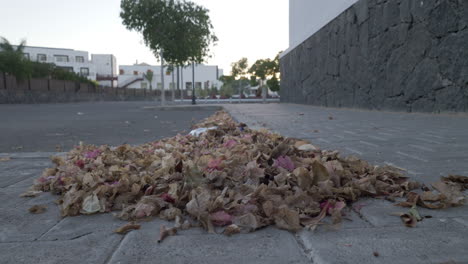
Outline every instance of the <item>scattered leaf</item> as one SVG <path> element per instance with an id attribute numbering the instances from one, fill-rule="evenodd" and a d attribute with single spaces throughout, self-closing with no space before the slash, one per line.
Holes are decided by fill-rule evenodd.
<path id="1" fill-rule="evenodd" d="M 44 213 L 47 209 L 47 207 L 43 205 L 36 205 L 32 206 L 32 207 L 28 209 L 30 213 L 35 214 L 39 214 Z"/>
<path id="2" fill-rule="evenodd" d="M 142 225 L 131 222 L 115 230 L 114 232 L 120 234 L 125 234 L 133 230 L 141 229 L 140 228 L 141 226 Z"/>

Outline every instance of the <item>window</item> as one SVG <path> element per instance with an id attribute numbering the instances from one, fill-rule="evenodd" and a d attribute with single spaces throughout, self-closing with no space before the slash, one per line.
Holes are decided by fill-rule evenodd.
<path id="1" fill-rule="evenodd" d="M 169 86 L 171 90 L 175 88 L 175 83 L 171 82 L 169 85 Z"/>
<path id="2" fill-rule="evenodd" d="M 23 53 L 24 58 L 28 59 L 29 61 L 30 57 L 29 53 Z"/>
<path id="3" fill-rule="evenodd" d="M 195 85 L 196 90 L 197 89 L 201 89 L 202 87 L 202 83 L 200 82 L 196 82 Z"/>
<path id="4" fill-rule="evenodd" d="M 76 62 L 79 63 L 84 63 L 84 57 L 82 56 L 76 56 Z"/>
<path id="5" fill-rule="evenodd" d="M 69 62 L 69 57 L 65 55 L 54 55 L 56 63 L 57 62 Z"/>
<path id="6" fill-rule="evenodd" d="M 37 54 L 37 61 L 40 62 L 46 62 L 47 60 L 46 54 Z"/>
<path id="7" fill-rule="evenodd" d="M 120 69 L 119 72 L 120 75 L 124 75 L 125 73 L 123 69 Z"/>
<path id="8" fill-rule="evenodd" d="M 209 89 L 209 81 L 205 81 L 207 82 L 204 82 L 204 89 Z"/>
<path id="9" fill-rule="evenodd" d="M 89 76 L 89 68 L 85 68 L 83 67 L 81 68 L 80 69 L 80 74 L 83 76 Z"/>
<path id="10" fill-rule="evenodd" d="M 193 89 L 192 88 L 192 82 L 186 82 L 186 86 L 185 84 L 187 90 Z"/>
<path id="11" fill-rule="evenodd" d="M 134 76 L 135 75 L 138 75 L 138 71 L 133 71 Z"/>
<path id="12" fill-rule="evenodd" d="M 147 89 L 148 88 L 148 84 L 145 82 L 141 82 L 141 89 Z"/>

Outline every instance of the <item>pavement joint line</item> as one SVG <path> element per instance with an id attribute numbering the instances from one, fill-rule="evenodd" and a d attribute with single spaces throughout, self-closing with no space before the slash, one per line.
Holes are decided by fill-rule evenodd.
<path id="1" fill-rule="evenodd" d="M 430 148 L 418 145 L 410 144 L 409 146 L 422 150 L 428 151 L 430 152 L 434 152 L 436 151 Z"/>
<path id="2" fill-rule="evenodd" d="M 352 131 L 346 130 L 343 131 L 343 132 L 348 134 L 357 135 L 359 135 L 357 133 Z"/>
<path id="3" fill-rule="evenodd" d="M 1 187 L 0 188 L 7 188 L 11 187 L 11 186 L 23 181 L 34 178 L 34 179 L 39 177 L 36 176 L 32 176 L 27 178 L 21 179 L 20 180 L 5 186 Z"/>
<path id="4" fill-rule="evenodd" d="M 429 143 L 438 144 L 438 145 L 442 144 L 441 142 L 433 140 L 423 138 L 417 137 L 415 139 Z"/>
<path id="5" fill-rule="evenodd" d="M 365 141 L 361 141 L 363 140 L 359 141 L 360 143 L 374 147 L 381 147 L 379 145 Z"/>
<path id="6" fill-rule="evenodd" d="M 327 143 L 332 143 L 330 141 L 320 138 L 318 138 L 315 140 Z"/>
<path id="7" fill-rule="evenodd" d="M 421 135 L 425 136 L 432 137 L 440 139 L 444 139 L 444 137 L 440 136 L 427 133 L 421 133 Z"/>
<path id="8" fill-rule="evenodd" d="M 428 160 L 421 158 L 417 156 L 406 153 L 400 151 L 396 151 L 397 154 L 404 156 L 420 161 L 425 162 L 426 162 L 427 164 Z"/>
<path id="9" fill-rule="evenodd" d="M 386 165 L 394 167 L 403 171 L 409 172 L 408 171 L 408 170 L 402 167 L 390 162 L 386 161 L 384 161 L 384 165 L 385 163 Z"/>
<path id="10" fill-rule="evenodd" d="M 293 234 L 295 238 L 295 240 L 301 250 L 301 251 L 305 256 L 312 264 L 317 263 L 314 259 L 313 254 L 313 250 L 308 248 L 305 244 L 304 241 L 299 234 Z"/>
<path id="11" fill-rule="evenodd" d="M 38 238 L 34 239 L 34 241 L 42 241 L 41 238 L 47 234 L 49 232 L 56 226 L 64 220 L 66 218 L 63 218 L 61 219 L 51 227 L 39 236 Z"/>
<path id="12" fill-rule="evenodd" d="M 128 233 L 124 235 L 123 235 L 120 240 L 118 244 L 115 246 L 114 247 L 109 255 L 103 263 L 105 264 L 109 264 L 112 259 L 116 253 L 120 248 L 122 246 L 123 242 L 127 237 Z"/>
<path id="13" fill-rule="evenodd" d="M 345 148 L 345 149 L 354 153 L 361 155 L 363 155 L 363 152 L 361 152 L 352 148 L 346 147 Z"/>
<path id="14" fill-rule="evenodd" d="M 333 135 L 336 137 L 340 139 L 344 139 L 346 137 L 339 135 Z"/>
<path id="15" fill-rule="evenodd" d="M 381 141 L 387 141 L 387 139 L 382 137 L 377 136 L 367 135 L 367 137 Z"/>
<path id="16" fill-rule="evenodd" d="M 393 134 L 384 132 L 378 132 L 376 133 L 382 135 L 387 136 L 393 136 Z"/>

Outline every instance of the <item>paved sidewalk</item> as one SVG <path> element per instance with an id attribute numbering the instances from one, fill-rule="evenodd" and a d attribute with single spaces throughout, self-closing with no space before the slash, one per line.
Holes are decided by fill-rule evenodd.
<path id="1" fill-rule="evenodd" d="M 321 225 L 316 232 L 303 231 L 295 234 L 273 228 L 267 228 L 254 233 L 229 237 L 222 235 L 211 235 L 200 229 L 182 231 L 158 244 L 159 228 L 162 223 L 170 227 L 174 224 L 159 220 L 144 222 L 141 230 L 133 231 L 124 236 L 115 234 L 113 230 L 126 223 L 108 214 L 61 218 L 55 200 L 59 197 L 46 193 L 34 198 L 19 198 L 44 169 L 51 166 L 49 155 L 64 153 L 36 152 L 32 153 L 3 153 L 0 157 L 12 157 L 10 161 L 0 162 L 0 249 L 0 263 L 215 263 L 440 263 L 451 261 L 458 263 L 468 263 L 468 230 L 468 213 L 467 206 L 438 211 L 420 210 L 421 215 L 432 215 L 414 228 L 404 228 L 399 218 L 388 213 L 402 210 L 388 202 L 379 200 L 362 200 L 355 209 L 347 211 L 348 220 L 344 221 L 341 229 L 335 231 Z M 254 127 L 265 127 L 287 136 L 307 138 L 322 148 L 339 149 L 345 154 L 356 154 L 369 161 L 378 164 L 388 162 L 409 170 L 411 177 L 424 182 L 435 181 L 440 174 L 455 173 L 467 174 L 468 168 L 468 153 L 463 151 L 468 145 L 468 139 L 463 137 L 468 131 L 468 117 L 373 112 L 349 110 L 339 110 L 287 104 L 254 105 L 223 105 L 238 120 Z M 36 204 L 47 205 L 45 214 L 31 215 L 27 209 Z M 141 111 L 128 109 L 125 119 L 133 117 L 132 113 L 144 122 Z M 154 122 L 154 109 L 146 108 L 148 121 Z M 82 124 L 92 127 L 100 120 L 89 119 Z M 190 118 L 185 118 L 186 125 L 188 129 Z M 78 104 L 71 107 L 78 108 L 82 105 Z"/>
<path id="2" fill-rule="evenodd" d="M 412 179 L 428 184 L 437 181 L 440 176 L 450 174 L 468 175 L 468 115 L 444 115 L 416 114 L 324 108 L 303 105 L 285 104 L 259 104 L 257 105 L 228 105 L 224 106 L 237 120 L 255 128 L 266 128 L 288 137 L 305 138 L 323 149 L 338 150 L 344 155 L 354 155 L 377 165 L 388 164 L 404 168 Z M 345 222 L 342 230 L 336 231 L 300 232 L 298 241 L 303 244 L 311 259 L 316 263 L 442 263 L 448 261 L 459 263 L 468 263 L 468 206 L 443 210 L 418 209 L 421 215 L 433 217 L 421 221 L 416 228 L 405 228 L 398 217 L 389 214 L 405 210 L 382 200 L 363 200 L 353 213 L 358 213 L 358 218 L 351 222 Z M 378 257 L 370 258 L 374 251 L 378 253 Z"/>

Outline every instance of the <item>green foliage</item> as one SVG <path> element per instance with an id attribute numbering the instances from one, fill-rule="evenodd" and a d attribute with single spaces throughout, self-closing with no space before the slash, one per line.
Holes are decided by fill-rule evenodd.
<path id="1" fill-rule="evenodd" d="M 0 71 L 4 72 L 8 74 L 16 76 L 17 80 L 22 80 L 30 78 L 31 74 L 31 66 L 28 60 L 24 57 L 23 53 L 24 47 L 26 43 L 24 40 L 15 48 L 7 39 L 2 37 L 0 45 Z"/>
<path id="2" fill-rule="evenodd" d="M 223 84 L 223 85 L 220 89 L 219 94 L 223 97 L 229 98 L 230 97 L 234 94 L 234 90 L 233 83 L 235 82 L 230 82 L 232 83 L 227 83 Z"/>
<path id="3" fill-rule="evenodd" d="M 257 60 L 250 68 L 248 72 L 254 76 L 253 80 L 251 76 L 251 86 L 254 82 L 254 79 L 266 80 L 268 77 L 271 79 L 267 80 L 267 85 L 271 91 L 279 91 L 280 87 L 279 83 L 278 76 L 280 72 L 279 55 L 282 52 L 279 52 L 273 60 L 269 59 L 263 59 Z"/>
<path id="4" fill-rule="evenodd" d="M 280 87 L 279 81 L 277 77 L 275 76 L 274 75 L 271 79 L 267 80 L 267 85 L 270 89 L 271 91 L 275 91 L 275 92 L 279 91 Z"/>
<path id="5" fill-rule="evenodd" d="M 207 9 L 192 2 L 188 1 L 164 0 L 121 0 L 121 17 L 124 25 L 130 30 L 135 30 L 141 33 L 146 44 L 154 53 L 156 57 L 163 51 L 164 59 L 170 64 L 179 65 L 183 65 L 189 62 L 203 63 L 204 58 L 208 56 L 210 45 L 216 42 L 217 38 L 212 31 L 213 27 L 209 18 Z"/>
<path id="6" fill-rule="evenodd" d="M 233 76 L 229 75 L 224 75 L 220 77 L 219 80 L 223 82 L 223 84 L 228 84 L 234 81 L 236 79 Z"/>
<path id="7" fill-rule="evenodd" d="M 50 64 L 30 61 L 24 57 L 23 53 L 26 42 L 22 41 L 16 48 L 5 38 L 1 38 L 2 40 L 0 44 L 0 71 L 14 76 L 19 80 L 23 80 L 31 78 L 51 78 L 61 80 L 65 80 L 81 82 L 96 85 L 96 81 L 90 81 L 85 77 L 61 68 L 57 67 L 53 64 Z"/>
<path id="8" fill-rule="evenodd" d="M 154 75 L 153 71 L 149 70 L 147 70 L 147 72 L 143 74 L 143 77 L 149 81 L 150 86 L 150 90 L 152 90 L 152 83 L 154 76 Z"/>
<path id="9" fill-rule="evenodd" d="M 29 62 L 31 67 L 31 77 L 34 78 L 39 78 L 50 77 L 55 68 L 55 65 L 51 63 L 30 62 Z"/>
<path id="10" fill-rule="evenodd" d="M 250 85 L 251 86 L 253 87 L 259 85 L 259 82 L 257 81 L 257 77 L 253 75 L 251 76 L 250 77 L 249 83 Z"/>
<path id="11" fill-rule="evenodd" d="M 238 61 L 231 64 L 232 69 L 231 72 L 231 76 L 235 77 L 233 78 L 241 77 L 247 74 L 248 66 L 248 59 L 244 57 L 245 58 L 242 58 Z"/>

